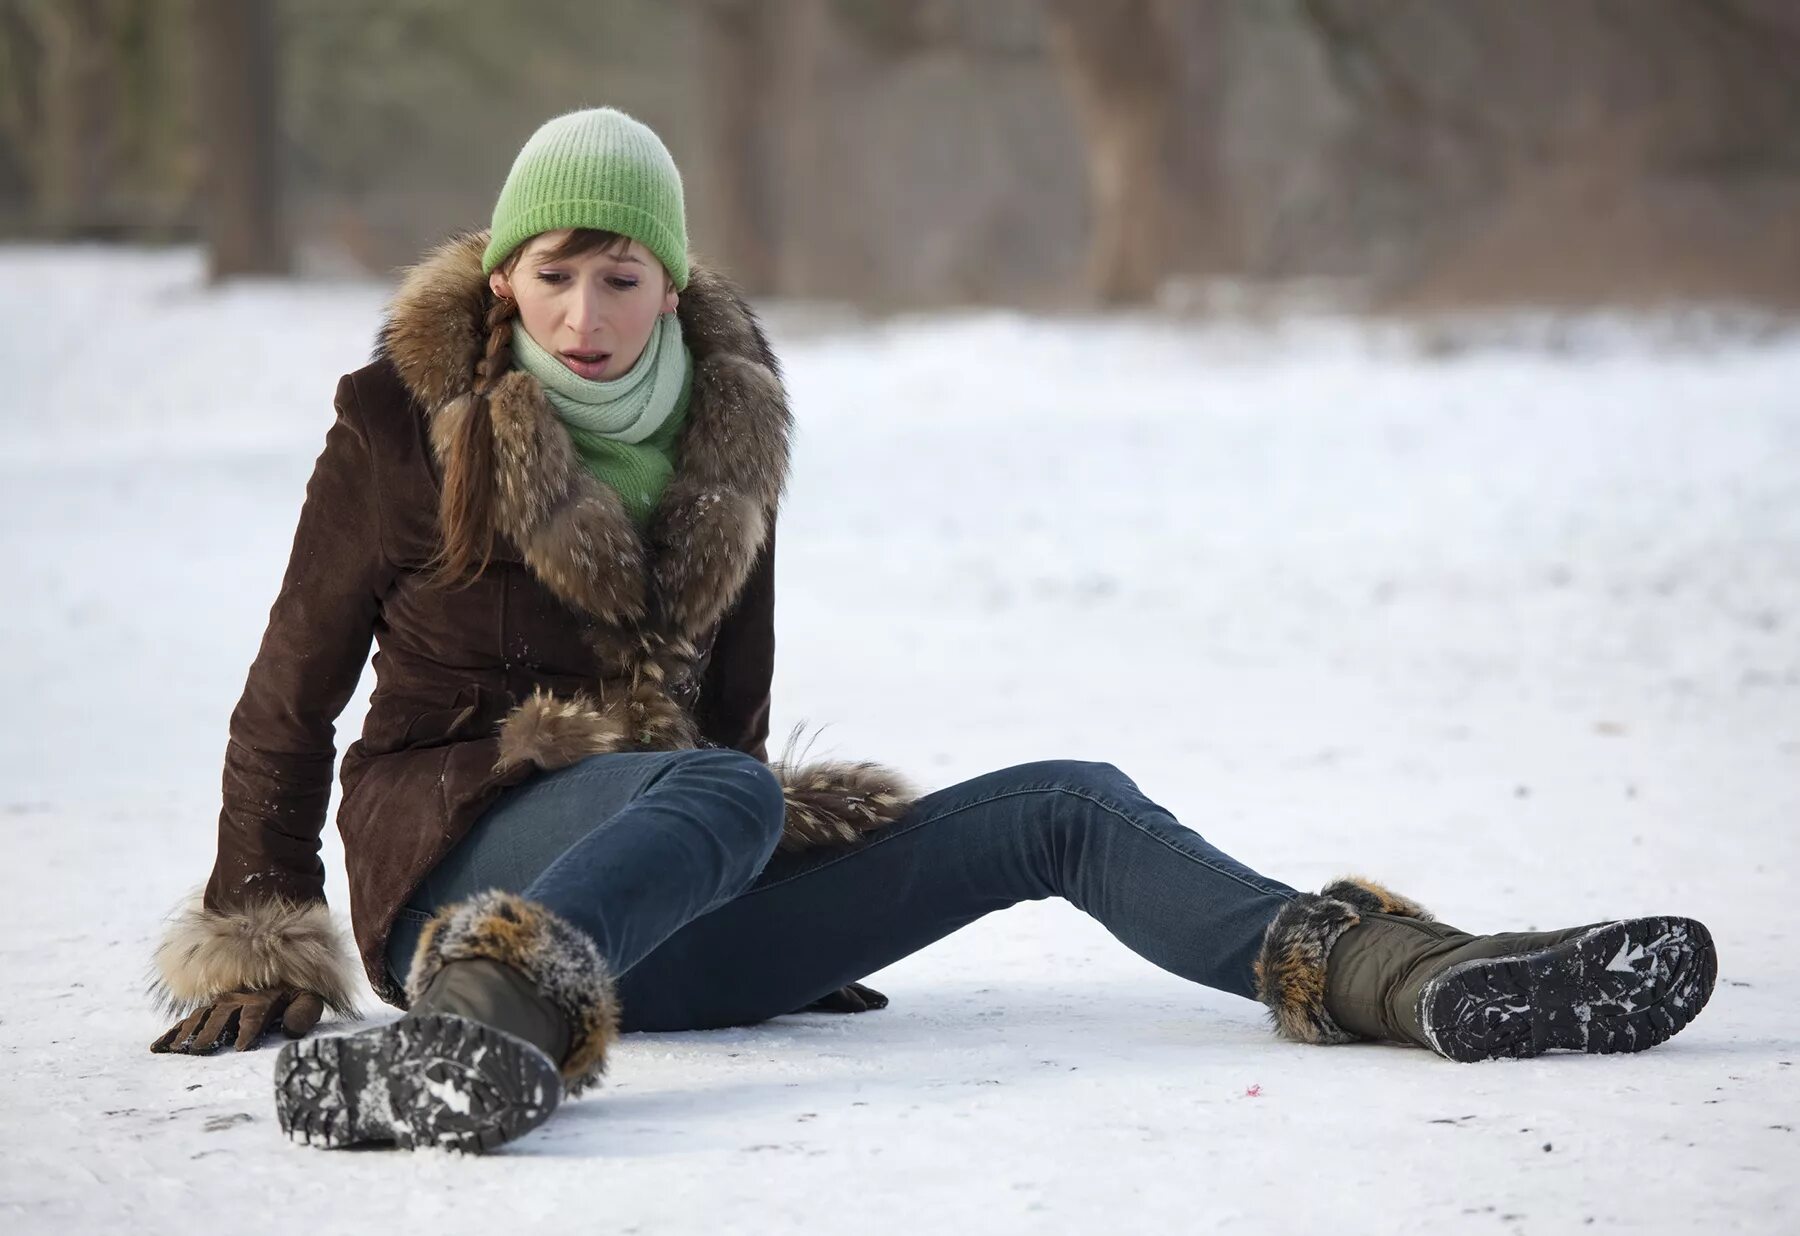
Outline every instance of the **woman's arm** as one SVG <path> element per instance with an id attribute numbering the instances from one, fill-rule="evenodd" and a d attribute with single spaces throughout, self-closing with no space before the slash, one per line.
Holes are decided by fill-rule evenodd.
<path id="1" fill-rule="evenodd" d="M 722 620 L 703 679 L 696 715 L 703 736 L 722 746 L 734 748 L 767 762 L 771 686 L 774 664 L 774 574 L 775 520 L 771 518 L 764 542 L 740 595 Z"/>
<path id="2" fill-rule="evenodd" d="M 338 383 L 336 415 L 307 486 L 285 574 L 228 730 L 215 864 L 205 888 L 179 908 L 156 953 L 152 993 L 167 1014 L 201 1013 L 227 993 L 274 989 L 309 991 L 338 1013 L 355 1013 L 356 959 L 326 907 L 319 850 L 335 766 L 335 722 L 361 678 L 381 600 L 396 573 L 383 549 L 376 478 L 351 376 Z"/>

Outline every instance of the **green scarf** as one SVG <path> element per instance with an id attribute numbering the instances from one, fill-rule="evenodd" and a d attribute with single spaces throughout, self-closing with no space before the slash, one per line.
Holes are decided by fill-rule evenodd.
<path id="1" fill-rule="evenodd" d="M 674 447 L 687 412 L 693 366 L 675 314 L 662 314 L 640 358 L 626 374 L 612 380 L 598 381 L 583 379 L 537 343 L 516 319 L 513 325 L 513 363 L 539 380 L 549 401 L 587 467 L 600 481 L 616 490 L 630 515 L 641 527 L 646 525 L 674 469 Z"/>

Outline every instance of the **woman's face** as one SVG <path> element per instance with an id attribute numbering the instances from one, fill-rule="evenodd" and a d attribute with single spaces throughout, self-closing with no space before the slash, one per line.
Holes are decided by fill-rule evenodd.
<path id="1" fill-rule="evenodd" d="M 678 295 L 659 260 L 637 240 L 610 252 L 591 252 L 572 258 L 551 261 L 548 256 L 569 236 L 569 228 L 537 234 L 520 249 L 515 260 L 496 269 L 488 279 L 495 294 L 516 300 L 522 325 L 533 340 L 580 377 L 591 380 L 613 380 L 629 371 L 641 355 L 660 314 L 676 310 Z"/>

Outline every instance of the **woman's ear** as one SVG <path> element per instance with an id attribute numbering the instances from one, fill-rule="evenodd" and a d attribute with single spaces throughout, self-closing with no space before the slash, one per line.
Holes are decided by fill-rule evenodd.
<path id="1" fill-rule="evenodd" d="M 489 275 L 489 282 L 490 288 L 496 296 L 506 299 L 513 299 L 512 289 L 509 277 L 504 270 L 496 269 Z"/>
<path id="2" fill-rule="evenodd" d="M 672 281 L 665 272 L 665 294 L 662 306 L 661 312 L 666 313 L 676 312 L 679 301 L 679 295 Z"/>

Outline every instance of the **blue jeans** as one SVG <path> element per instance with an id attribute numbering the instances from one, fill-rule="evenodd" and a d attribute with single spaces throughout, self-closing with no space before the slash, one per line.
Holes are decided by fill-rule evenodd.
<path id="1" fill-rule="evenodd" d="M 785 804 L 773 772 L 754 758 L 732 750 L 598 754 L 507 791 L 423 883 L 396 921 L 386 952 L 392 979 L 404 982 L 423 923 L 441 906 L 491 886 L 522 893 L 589 931 L 620 978 L 621 1029 L 667 1031 L 749 1024 L 799 1009 L 993 912 L 1023 900 L 1064 896 L 1145 959 L 1181 977 L 1238 995 L 1253 996 L 1252 964 L 1266 927 L 1295 891 L 1242 865 L 1181 824 L 1111 764 L 1051 759 L 1000 769 L 924 795 L 900 819 L 845 846 L 776 853 Z"/>

